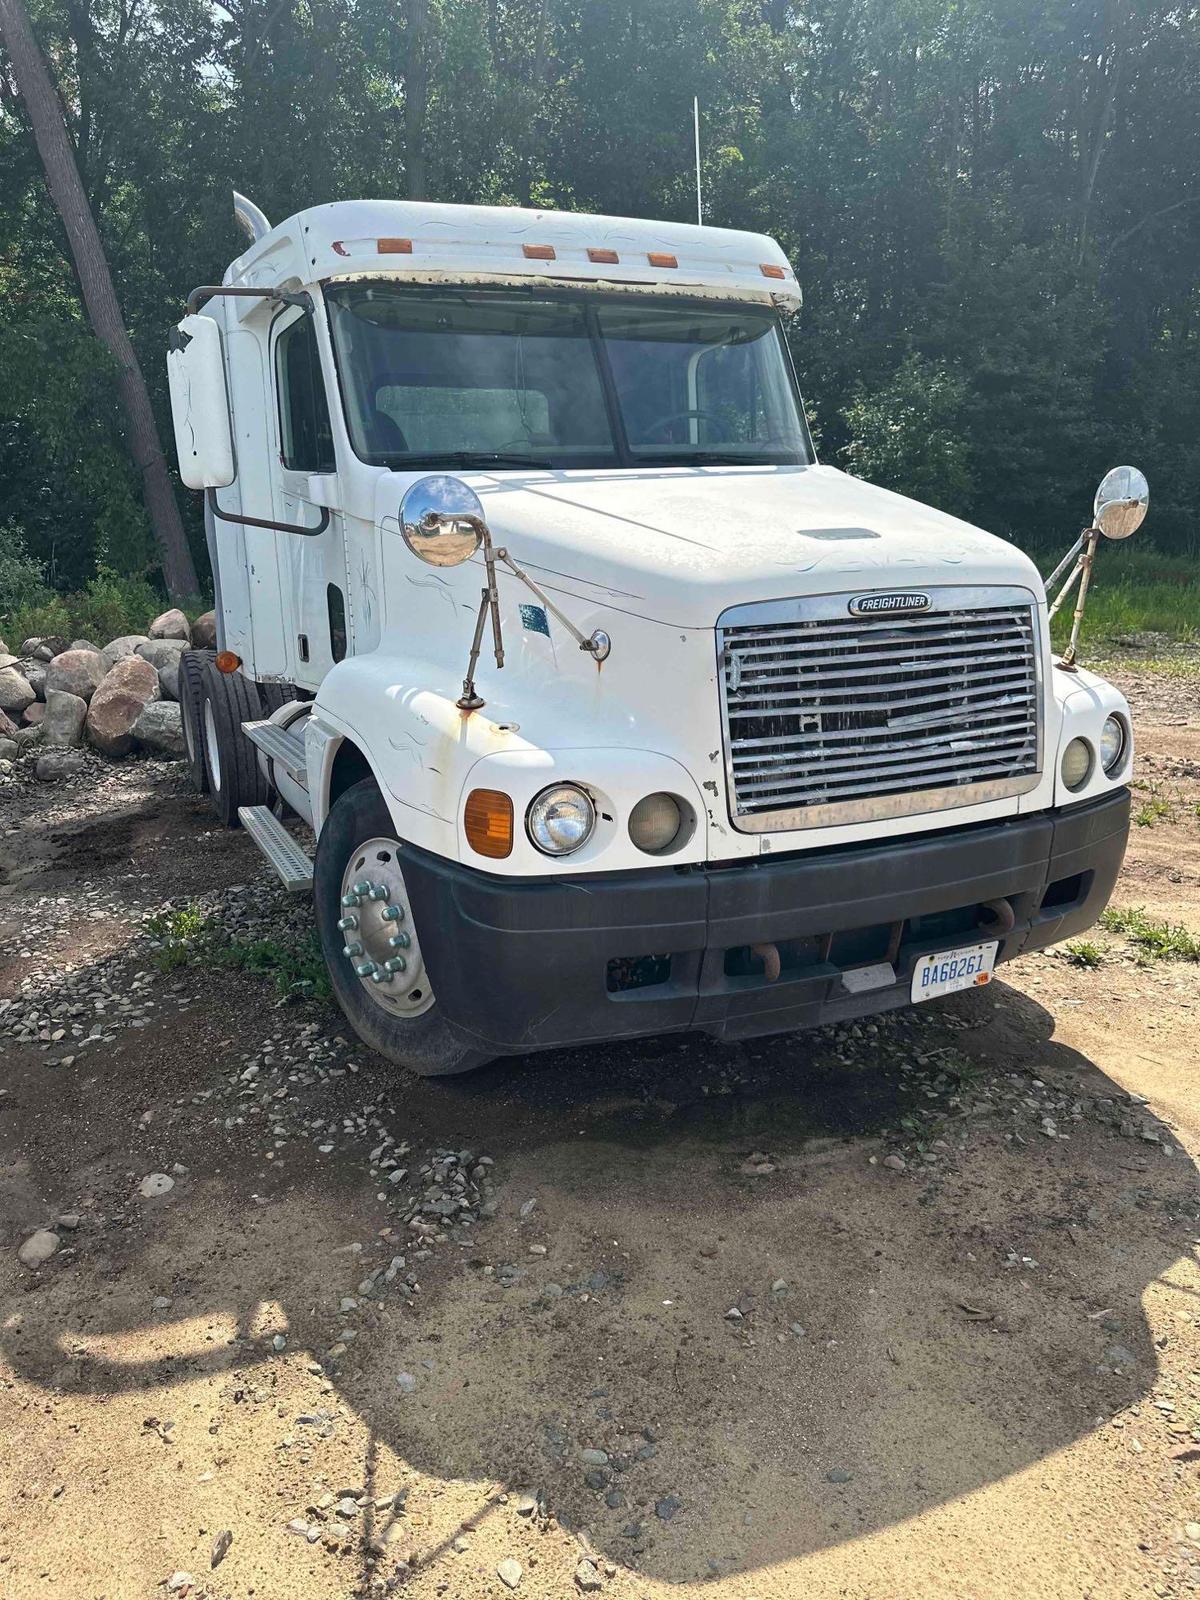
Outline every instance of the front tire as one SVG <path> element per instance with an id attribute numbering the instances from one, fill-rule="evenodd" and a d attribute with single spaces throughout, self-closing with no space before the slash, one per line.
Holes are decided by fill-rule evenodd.
<path id="1" fill-rule="evenodd" d="M 200 699 L 204 754 L 208 789 L 215 813 L 226 827 L 239 826 L 238 807 L 265 804 L 270 791 L 259 766 L 256 748 L 242 730 L 242 722 L 261 719 L 261 705 L 255 685 L 238 672 L 228 674 L 220 672 L 213 663 L 207 663 L 202 676 Z"/>
<path id="2" fill-rule="evenodd" d="M 357 1035 L 379 1054 L 423 1077 L 449 1076 L 470 1071 L 490 1058 L 441 1015 L 424 963 L 402 875 L 403 847 L 395 838 L 394 825 L 374 779 L 364 779 L 344 792 L 332 807 L 318 840 L 314 876 L 315 914 L 324 957 L 338 1002 Z"/>
<path id="3" fill-rule="evenodd" d="M 202 698 L 202 686 L 205 667 L 215 659 L 215 652 L 208 650 L 189 650 L 182 653 L 179 666 L 178 689 L 187 762 L 194 787 L 200 795 L 208 794 L 208 777 L 204 749 Z"/>

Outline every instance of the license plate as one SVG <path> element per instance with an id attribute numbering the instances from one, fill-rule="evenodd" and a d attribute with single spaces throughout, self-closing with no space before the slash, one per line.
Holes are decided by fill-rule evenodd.
<path id="1" fill-rule="evenodd" d="M 990 983 L 999 941 L 991 941 L 927 955 L 918 959 L 912 978 L 911 1001 L 917 1002 Z"/>

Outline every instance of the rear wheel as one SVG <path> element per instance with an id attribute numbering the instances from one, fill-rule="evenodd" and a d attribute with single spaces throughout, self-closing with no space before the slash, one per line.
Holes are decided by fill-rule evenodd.
<path id="1" fill-rule="evenodd" d="M 243 721 L 261 719 L 262 710 L 256 686 L 239 673 L 221 674 L 213 663 L 206 664 L 202 675 L 200 701 L 204 759 L 209 793 L 217 816 L 227 827 L 239 826 L 238 807 L 264 804 L 268 797 L 268 785 L 260 769 L 256 749 L 240 727 Z"/>
<path id="2" fill-rule="evenodd" d="M 378 1053 L 423 1077 L 463 1074 L 490 1058 L 441 1015 L 425 964 L 404 881 L 402 846 L 395 837 L 394 826 L 374 779 L 365 779 L 345 791 L 334 804 L 318 839 L 314 877 L 314 901 L 319 935 L 335 994 L 355 1032 Z"/>
<path id="3" fill-rule="evenodd" d="M 200 794 L 208 793 L 208 779 L 204 751 L 203 717 L 201 691 L 205 665 L 213 661 L 215 653 L 211 651 L 188 650 L 181 654 L 178 679 L 178 690 L 187 761 L 193 785 Z"/>

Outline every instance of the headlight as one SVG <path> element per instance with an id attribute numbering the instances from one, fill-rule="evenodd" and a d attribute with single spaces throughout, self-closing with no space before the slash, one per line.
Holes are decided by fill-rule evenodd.
<path id="1" fill-rule="evenodd" d="M 1100 740 L 1100 760 L 1105 774 L 1110 776 L 1120 769 L 1124 761 L 1126 750 L 1126 728 L 1122 719 L 1111 714 L 1104 722 Z"/>
<path id="2" fill-rule="evenodd" d="M 1061 765 L 1061 774 L 1064 785 L 1070 791 L 1078 790 L 1085 784 L 1091 773 L 1093 761 L 1092 749 L 1089 743 L 1081 738 L 1075 738 L 1069 743 L 1064 752 Z"/>
<path id="3" fill-rule="evenodd" d="M 670 794 L 656 793 L 644 797 L 634 806 L 629 819 L 628 829 L 630 838 L 637 848 L 648 853 L 659 853 L 667 849 L 678 835 L 682 820 L 679 805 Z"/>
<path id="4" fill-rule="evenodd" d="M 527 811 L 527 830 L 534 845 L 545 854 L 556 856 L 565 856 L 581 848 L 591 836 L 595 825 L 595 809 L 588 795 L 576 785 L 554 785 L 544 790 L 534 798 Z"/>

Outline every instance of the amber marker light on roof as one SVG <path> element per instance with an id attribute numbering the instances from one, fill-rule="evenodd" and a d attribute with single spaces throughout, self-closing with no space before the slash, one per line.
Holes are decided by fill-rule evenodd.
<path id="1" fill-rule="evenodd" d="M 541 244 L 527 244 L 522 245 L 524 257 L 531 259 L 537 259 L 552 260 L 556 259 L 556 252 L 553 246 Z"/>
<path id="2" fill-rule="evenodd" d="M 786 275 L 784 268 L 776 264 L 760 264 L 760 270 L 763 276 L 772 279 L 784 279 Z"/>
<path id="3" fill-rule="evenodd" d="M 232 651 L 225 650 L 217 653 L 214 663 L 219 671 L 225 674 L 230 674 L 236 671 L 241 665 L 241 658 Z"/>
<path id="4" fill-rule="evenodd" d="M 411 238 L 379 238 L 377 242 L 377 254 L 411 254 L 413 248 Z"/>
<path id="5" fill-rule="evenodd" d="M 478 855 L 495 859 L 503 859 L 510 855 L 513 843 L 513 804 L 509 795 L 503 792 L 489 789 L 475 789 L 469 795 L 465 805 L 464 824 L 467 841 Z"/>
<path id="6" fill-rule="evenodd" d="M 662 252 L 649 252 L 647 258 L 651 266 L 667 268 L 678 268 L 678 261 L 674 254 Z"/>
<path id="7" fill-rule="evenodd" d="M 593 263 L 600 264 L 619 264 L 619 254 L 615 250 L 603 248 L 589 248 L 587 252 L 588 260 Z"/>

